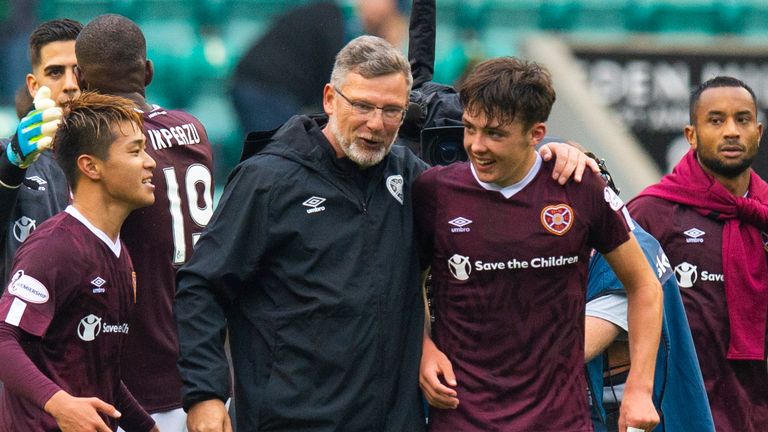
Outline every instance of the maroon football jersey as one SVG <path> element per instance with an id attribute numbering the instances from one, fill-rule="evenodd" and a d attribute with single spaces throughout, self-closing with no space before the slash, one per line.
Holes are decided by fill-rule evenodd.
<path id="1" fill-rule="evenodd" d="M 66 212 L 62 212 L 44 222 L 20 247 L 15 257 L 10 281 L 0 300 L 0 319 L 36 337 L 22 342 L 23 350 L 41 372 L 70 394 L 81 397 L 96 397 L 114 405 L 120 384 L 120 354 L 130 328 L 129 315 L 136 300 L 135 275 L 128 252 L 120 242 L 112 243 L 106 235 Z M 24 398 L 5 390 L 0 399 L 0 425 L 15 431 L 56 431 L 58 427 L 53 417 Z M 113 419 L 102 416 L 114 430 L 118 423 Z"/>
<path id="2" fill-rule="evenodd" d="M 155 202 L 152 206 L 133 211 L 122 227 L 122 237 L 133 259 L 137 274 L 137 289 L 142 293 L 134 311 L 133 327 L 126 343 L 123 370 L 123 380 L 140 404 L 150 413 L 181 407 L 181 381 L 176 365 L 178 357 L 178 341 L 172 307 L 175 290 L 175 270 L 191 256 L 194 243 L 213 213 L 212 149 L 204 127 L 195 117 L 181 111 L 168 110 L 155 106 L 151 112 L 143 114 L 147 151 L 157 163 L 153 178 L 155 189 Z"/>
<path id="3" fill-rule="evenodd" d="M 484 189 L 473 175 L 468 163 L 433 168 L 417 179 L 414 188 L 415 213 L 420 243 L 432 269 L 436 320 L 433 327 L 435 343 L 451 360 L 458 382 L 459 407 L 455 410 L 430 409 L 430 429 L 438 431 L 592 431 L 584 373 L 584 316 L 587 266 L 592 247 L 607 253 L 628 240 L 628 226 L 619 211 L 622 205 L 615 195 L 605 192 L 605 184 L 594 175 L 586 174 L 582 183 L 561 186 L 551 179 L 552 164 L 544 162 L 538 171 L 532 170 L 525 185 L 508 199 L 498 191 Z"/>
<path id="4" fill-rule="evenodd" d="M 703 216 L 691 208 L 653 197 L 642 197 L 633 201 L 630 207 L 632 215 L 641 226 L 658 239 L 668 256 L 678 282 L 694 341 L 717 431 L 729 432 L 742 431 L 749 432 L 768 431 L 768 374 L 765 361 L 730 361 L 726 359 L 729 343 L 729 319 L 726 302 L 722 261 L 722 235 L 723 223 Z"/>

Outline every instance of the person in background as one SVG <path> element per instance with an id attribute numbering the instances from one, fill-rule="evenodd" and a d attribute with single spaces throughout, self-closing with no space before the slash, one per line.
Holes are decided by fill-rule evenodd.
<path id="1" fill-rule="evenodd" d="M 742 81 L 729 76 L 717 76 L 699 85 L 690 95 L 690 124 L 683 130 L 691 149 L 659 183 L 647 188 L 628 205 L 636 221 L 658 240 L 666 252 L 678 283 L 690 326 L 716 429 L 723 432 L 768 430 L 768 374 L 765 349 L 766 319 L 768 312 L 768 265 L 765 254 L 768 235 L 768 185 L 750 167 L 757 153 L 763 126 L 758 120 L 756 97 L 752 89 Z"/>
<path id="2" fill-rule="evenodd" d="M 146 42 L 142 31 L 134 22 L 120 15 L 108 14 L 96 17 L 85 26 L 78 37 L 75 47 L 78 63 L 78 78 L 81 88 L 125 97 L 133 101 L 143 118 L 143 129 L 147 144 L 147 152 L 156 161 L 155 200 L 153 205 L 133 212 L 126 220 L 122 229 L 122 237 L 133 259 L 137 277 L 137 289 L 141 296 L 134 309 L 134 319 L 120 359 L 124 382 L 139 402 L 153 417 L 163 432 L 184 431 L 186 420 L 181 401 L 181 380 L 176 364 L 178 357 L 178 343 L 172 308 L 175 291 L 175 271 L 190 257 L 195 242 L 213 213 L 212 149 L 204 127 L 196 118 L 187 113 L 150 104 L 146 99 L 146 88 L 152 81 L 153 65 L 146 57 Z"/>

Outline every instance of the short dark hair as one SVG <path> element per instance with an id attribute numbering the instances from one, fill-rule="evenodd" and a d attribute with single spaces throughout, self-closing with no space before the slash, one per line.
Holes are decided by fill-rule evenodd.
<path id="1" fill-rule="evenodd" d="M 730 76 L 716 76 L 698 85 L 691 93 L 689 101 L 689 120 L 691 125 L 695 125 L 696 119 L 696 109 L 702 93 L 706 90 L 711 88 L 732 87 L 740 87 L 746 89 L 750 94 L 757 110 L 757 103 L 756 96 L 752 88 L 747 84 L 741 80 Z"/>
<path id="2" fill-rule="evenodd" d="M 483 114 L 489 119 L 495 119 L 502 125 L 508 125 L 519 119 L 526 131 L 535 123 L 546 121 L 556 98 L 550 75 L 547 69 L 540 64 L 511 57 L 501 57 L 485 61 L 477 65 L 463 83 L 460 90 L 460 99 L 465 111 L 473 115 Z"/>
<path id="3" fill-rule="evenodd" d="M 44 46 L 50 43 L 60 41 L 75 41 L 83 27 L 81 23 L 73 20 L 64 18 L 65 19 L 57 19 L 45 22 L 39 25 L 31 34 L 29 40 L 29 55 L 32 67 L 34 68 L 39 66 L 41 62 L 41 51 Z"/>
<path id="4" fill-rule="evenodd" d="M 76 54 L 78 61 L 78 66 L 84 73 L 89 81 L 94 80 L 93 73 L 99 74 L 99 79 L 113 79 L 117 80 L 126 75 L 144 71 L 146 60 L 146 42 L 143 32 L 134 22 L 123 16 L 115 14 L 104 14 L 95 18 L 86 25 L 77 37 Z"/>
<path id="5" fill-rule="evenodd" d="M 132 122 L 141 130 L 143 126 L 143 118 L 137 110 L 133 101 L 119 96 L 105 95 L 93 92 L 83 92 L 81 96 L 65 105 L 62 121 L 55 135 L 54 142 L 55 153 L 57 162 L 62 169 L 72 190 L 75 190 L 79 171 L 77 165 L 77 158 L 84 154 L 93 155 L 105 161 L 108 157 L 110 146 L 118 137 L 114 128 L 121 122 Z"/>

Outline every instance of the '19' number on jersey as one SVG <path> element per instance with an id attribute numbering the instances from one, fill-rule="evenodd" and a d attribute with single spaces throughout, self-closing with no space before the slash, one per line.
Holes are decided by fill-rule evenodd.
<path id="1" fill-rule="evenodd" d="M 206 166 L 199 164 L 193 164 L 188 167 L 184 179 L 184 189 L 186 193 L 189 214 L 196 225 L 202 228 L 207 225 L 213 214 L 212 189 L 212 177 L 210 171 Z M 172 223 L 172 230 L 174 246 L 173 260 L 174 264 L 183 264 L 186 260 L 186 244 L 184 235 L 185 231 L 181 197 L 174 167 L 163 168 L 167 186 L 167 190 Z M 202 196 L 204 201 L 202 208 L 198 206 L 197 184 L 202 184 L 203 188 Z M 198 240 L 200 233 L 193 233 L 193 245 Z"/>

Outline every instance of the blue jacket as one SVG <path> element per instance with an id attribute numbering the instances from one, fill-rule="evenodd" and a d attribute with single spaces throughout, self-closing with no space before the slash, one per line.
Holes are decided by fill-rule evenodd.
<path id="1" fill-rule="evenodd" d="M 654 403 L 660 412 L 661 422 L 653 431 L 657 432 L 696 431 L 715 431 L 703 381 L 687 319 L 677 283 L 668 260 L 658 241 L 636 224 L 633 232 L 662 285 L 664 298 L 663 309 L 662 335 L 656 363 L 653 397 Z M 587 293 L 587 302 L 612 292 L 624 292 L 624 287 L 601 254 L 595 254 L 590 262 Z M 592 417 L 596 432 L 605 431 L 603 400 L 603 356 L 599 355 L 587 365 L 587 375 L 592 396 Z"/>

